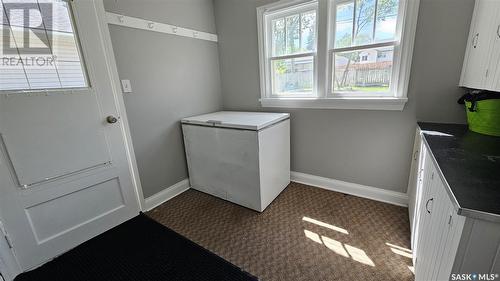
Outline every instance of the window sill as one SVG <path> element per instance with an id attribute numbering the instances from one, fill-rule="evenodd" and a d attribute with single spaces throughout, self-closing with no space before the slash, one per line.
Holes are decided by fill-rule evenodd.
<path id="1" fill-rule="evenodd" d="M 408 99 L 406 98 L 382 97 L 384 98 L 264 98 L 260 99 L 262 107 L 296 108 L 321 109 L 343 109 L 366 110 L 383 110 L 402 111 Z"/>

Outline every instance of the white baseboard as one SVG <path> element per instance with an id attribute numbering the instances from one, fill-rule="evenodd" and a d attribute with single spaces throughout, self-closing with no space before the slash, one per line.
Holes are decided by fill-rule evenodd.
<path id="1" fill-rule="evenodd" d="M 156 194 L 145 199 L 145 209 L 142 211 L 149 211 L 171 199 L 182 193 L 186 191 L 190 188 L 189 179 L 185 179 L 171 186 L 166 188 L 162 191 Z"/>
<path id="2" fill-rule="evenodd" d="M 297 172 L 291 172 L 291 179 L 292 181 L 333 191 L 347 194 L 370 199 L 395 205 L 407 207 L 408 205 L 408 195 L 404 193 L 392 191 L 374 187 L 357 184 L 313 175 Z"/>

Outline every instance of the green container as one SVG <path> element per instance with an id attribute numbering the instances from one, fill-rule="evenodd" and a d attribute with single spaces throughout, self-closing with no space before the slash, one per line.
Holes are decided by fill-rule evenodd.
<path id="1" fill-rule="evenodd" d="M 468 125 L 470 130 L 479 133 L 487 135 L 496 136 L 500 136 L 500 99 L 485 99 L 472 102 L 474 101 L 469 101 L 465 100 L 465 106 L 466 108 Z"/>

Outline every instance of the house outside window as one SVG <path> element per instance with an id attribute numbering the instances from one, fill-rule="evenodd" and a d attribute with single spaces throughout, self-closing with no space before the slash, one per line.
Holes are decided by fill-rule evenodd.
<path id="1" fill-rule="evenodd" d="M 259 52 L 261 83 L 261 102 L 263 106 L 280 107 L 331 108 L 376 109 L 402 110 L 407 99 L 406 97 L 419 1 L 403 0 L 319 0 L 313 1 L 284 0 L 257 8 L 259 35 Z"/>

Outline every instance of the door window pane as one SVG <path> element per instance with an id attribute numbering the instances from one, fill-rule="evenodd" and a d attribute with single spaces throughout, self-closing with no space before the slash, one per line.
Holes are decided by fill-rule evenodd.
<path id="1" fill-rule="evenodd" d="M 35 90 L 88 87 L 85 71 L 71 17 L 70 7 L 67 1 L 53 0 L 1 0 L 5 26 L 2 24 L 2 46 L 0 56 L 0 70 L 0 90 Z M 24 75 L 24 79 L 20 76 Z"/>

